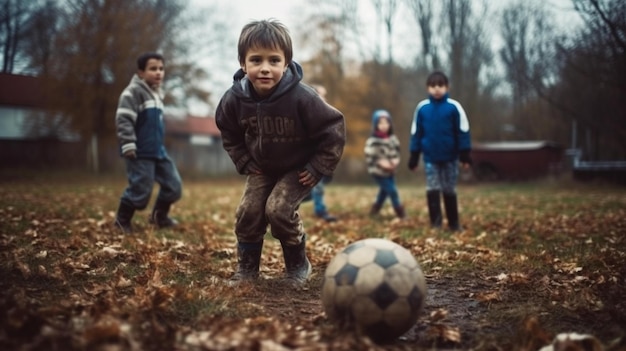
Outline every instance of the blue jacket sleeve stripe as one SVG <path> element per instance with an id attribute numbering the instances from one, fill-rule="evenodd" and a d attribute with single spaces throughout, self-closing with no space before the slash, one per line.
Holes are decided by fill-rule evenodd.
<path id="1" fill-rule="evenodd" d="M 431 102 L 427 99 L 426 99 L 419 102 L 415 109 L 413 121 L 411 127 L 410 152 L 421 152 L 421 144 L 419 132 L 418 120 L 419 112 L 422 107 Z"/>
<path id="2" fill-rule="evenodd" d="M 452 99 L 448 99 L 448 101 L 455 106 L 459 114 L 459 130 L 460 132 L 458 136 L 458 146 L 459 150 L 471 150 L 471 143 L 469 131 L 470 127 L 469 126 L 469 122 L 466 114 L 463 108 L 459 102 Z"/>
<path id="3" fill-rule="evenodd" d="M 460 124 L 459 127 L 460 131 L 465 133 L 469 131 L 469 122 L 466 114 L 463 108 L 459 102 L 455 100 L 451 99 L 447 100 L 454 105 L 457 109 L 459 113 Z"/>

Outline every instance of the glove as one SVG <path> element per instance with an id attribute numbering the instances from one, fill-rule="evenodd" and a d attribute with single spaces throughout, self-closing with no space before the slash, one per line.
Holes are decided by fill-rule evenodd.
<path id="1" fill-rule="evenodd" d="M 408 163 L 408 167 L 411 171 L 417 168 L 418 164 L 419 164 L 420 152 L 411 152 L 410 158 Z"/>
<path id="2" fill-rule="evenodd" d="M 460 154 L 459 158 L 461 163 L 470 165 L 472 164 L 472 160 L 470 156 L 470 150 L 463 150 L 459 152 L 461 153 Z"/>

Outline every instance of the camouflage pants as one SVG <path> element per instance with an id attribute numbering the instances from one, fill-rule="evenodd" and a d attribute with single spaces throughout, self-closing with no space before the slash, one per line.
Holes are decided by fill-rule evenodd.
<path id="1" fill-rule="evenodd" d="M 445 194 L 455 194 L 455 189 L 459 172 L 458 168 L 457 161 L 453 161 L 440 163 L 425 163 L 426 185 L 426 191 L 437 190 Z"/>
<path id="2" fill-rule="evenodd" d="M 252 174 L 248 175 L 243 195 L 236 212 L 235 232 L 238 242 L 258 242 L 262 240 L 269 224 L 272 236 L 289 246 L 299 245 L 305 234 L 298 210 L 300 204 L 304 198 L 310 194 L 311 188 L 300 185 L 297 172 L 293 171 L 278 177 Z"/>

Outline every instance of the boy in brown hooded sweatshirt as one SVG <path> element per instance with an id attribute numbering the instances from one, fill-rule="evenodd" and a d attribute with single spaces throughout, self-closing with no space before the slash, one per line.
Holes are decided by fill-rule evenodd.
<path id="1" fill-rule="evenodd" d="M 244 192 L 236 213 L 235 234 L 237 238 L 238 269 L 230 282 L 237 283 L 243 280 L 255 280 L 258 276 L 264 236 L 269 224 L 272 236 L 281 242 L 285 263 L 287 280 L 295 286 L 301 286 L 307 281 L 312 269 L 306 254 L 306 235 L 297 210 L 301 202 L 310 192 L 312 187 L 324 176 L 331 176 L 342 155 L 345 142 L 345 123 L 343 114 L 328 104 L 310 87 L 304 84 L 301 66 L 292 60 L 292 42 L 287 28 L 275 19 L 249 22 L 242 29 L 238 45 L 240 69 L 235 73 L 233 86 L 224 94 L 216 110 L 216 121 L 221 133 L 224 147 L 234 163 L 238 172 L 247 176 Z"/>

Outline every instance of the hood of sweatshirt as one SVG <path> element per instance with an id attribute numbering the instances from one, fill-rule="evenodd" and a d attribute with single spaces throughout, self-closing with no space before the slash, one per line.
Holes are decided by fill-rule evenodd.
<path id="1" fill-rule="evenodd" d="M 280 99 L 283 95 L 289 91 L 303 79 L 303 71 L 301 66 L 297 62 L 292 61 L 278 84 L 273 92 L 266 98 L 261 100 L 269 102 Z M 240 69 L 235 73 L 234 78 L 233 91 L 236 95 L 244 100 L 254 101 L 259 99 L 253 91 L 253 88 L 248 77 L 242 69 Z"/>

